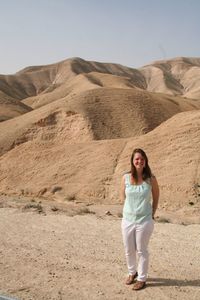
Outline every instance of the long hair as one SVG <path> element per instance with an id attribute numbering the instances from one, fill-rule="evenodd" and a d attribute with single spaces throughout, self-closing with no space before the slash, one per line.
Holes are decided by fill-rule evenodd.
<path id="1" fill-rule="evenodd" d="M 137 184 L 138 180 L 138 177 L 136 169 L 133 163 L 134 156 L 136 153 L 140 153 L 141 154 L 145 161 L 145 166 L 143 170 L 142 176 L 143 180 L 147 180 L 151 178 L 153 176 L 150 168 L 148 164 L 148 158 L 145 152 L 143 152 L 145 151 L 139 148 L 135 148 L 137 149 L 134 149 L 132 154 L 131 157 L 131 170 L 130 172 L 132 176 L 136 182 Z"/>

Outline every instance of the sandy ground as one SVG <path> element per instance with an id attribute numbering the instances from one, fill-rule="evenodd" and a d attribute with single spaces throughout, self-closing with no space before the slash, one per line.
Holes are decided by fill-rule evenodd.
<path id="1" fill-rule="evenodd" d="M 114 206 L 110 208 L 111 215 L 106 214 L 105 207 L 88 208 L 96 213 L 88 213 L 87 208 L 77 204 L 77 210 L 58 209 L 51 204 L 41 208 L 38 203 L 13 205 L 14 201 L 7 206 L 1 202 L 0 217 L 0 232 L 1 236 L 0 251 L 0 295 L 5 295 L 22 300 L 40 300 L 109 299 L 117 300 L 140 299 L 200 299 L 200 258 L 199 254 L 200 244 L 199 234 L 200 228 L 199 224 L 187 225 L 155 222 L 155 229 L 149 246 L 150 254 L 150 262 L 148 284 L 144 290 L 137 292 L 133 291 L 131 286 L 126 286 L 124 283 L 127 273 L 120 227 L 121 222 L 120 215 L 121 208 Z"/>

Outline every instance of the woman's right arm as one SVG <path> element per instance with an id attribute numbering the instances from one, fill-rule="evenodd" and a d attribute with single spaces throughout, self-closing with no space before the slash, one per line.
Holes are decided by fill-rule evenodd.
<path id="1" fill-rule="evenodd" d="M 124 203 L 125 197 L 125 174 L 122 178 L 121 182 L 121 186 L 120 193 L 121 202 Z"/>
<path id="2" fill-rule="evenodd" d="M 156 177 L 152 177 L 151 181 L 152 187 L 152 196 L 153 200 L 152 207 L 152 217 L 154 220 L 154 216 L 158 206 L 159 196 L 159 188 L 158 183 Z"/>

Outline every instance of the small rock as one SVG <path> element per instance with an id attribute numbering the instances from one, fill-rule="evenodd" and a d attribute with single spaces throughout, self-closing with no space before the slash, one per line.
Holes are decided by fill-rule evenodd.
<path id="1" fill-rule="evenodd" d="M 62 187 L 60 186 L 55 186 L 51 189 L 51 193 L 53 193 L 53 194 L 57 192 L 62 190 Z"/>
<path id="2" fill-rule="evenodd" d="M 105 214 L 107 215 L 111 215 L 113 214 L 109 211 L 106 211 Z"/>
<path id="3" fill-rule="evenodd" d="M 50 209 L 53 211 L 58 211 L 58 208 L 55 206 L 54 206 Z"/>
<path id="4" fill-rule="evenodd" d="M 41 196 L 47 192 L 47 188 L 45 188 L 41 189 L 38 193 L 38 196 Z"/>

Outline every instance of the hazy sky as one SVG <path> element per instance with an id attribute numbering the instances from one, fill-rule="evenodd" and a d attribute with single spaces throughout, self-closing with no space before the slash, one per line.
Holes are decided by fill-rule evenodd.
<path id="1" fill-rule="evenodd" d="M 27 66 L 49 64 L 73 57 L 80 57 L 87 60 L 118 63 L 131 67 L 137 68 L 156 60 L 172 58 L 179 56 L 194 57 L 200 57 L 200 0 L 194 0 L 0 0 L 0 74 L 14 73 Z"/>

